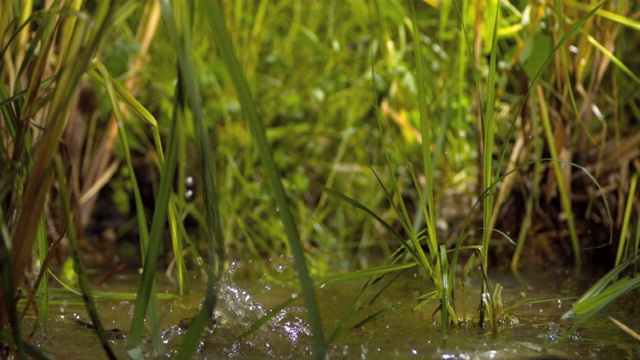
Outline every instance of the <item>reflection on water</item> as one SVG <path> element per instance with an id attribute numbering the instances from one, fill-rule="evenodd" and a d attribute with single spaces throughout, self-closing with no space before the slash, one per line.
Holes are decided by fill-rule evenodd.
<path id="1" fill-rule="evenodd" d="M 420 280 L 416 274 L 407 274 L 393 282 L 374 303 L 368 304 L 357 311 L 335 343 L 330 345 L 328 352 L 331 359 L 396 359 L 417 358 L 450 359 L 525 359 L 640 358 L 640 345 L 609 322 L 605 316 L 597 317 L 565 343 L 552 350 L 543 350 L 570 328 L 571 323 L 558 320 L 571 306 L 572 300 L 558 300 L 525 304 L 509 310 L 510 317 L 501 323 L 497 335 L 487 329 L 480 329 L 472 322 L 450 329 L 447 341 L 443 341 L 435 301 L 417 309 L 417 302 L 406 301 L 419 296 Z M 284 359 L 313 358 L 310 329 L 305 320 L 305 312 L 299 299 L 294 305 L 279 313 L 254 333 L 242 340 L 237 338 L 276 305 L 286 301 L 294 289 L 279 282 L 260 280 L 233 264 L 221 279 L 215 317 L 203 335 L 194 358 L 206 359 L 219 358 L 250 359 L 261 358 Z M 58 359 L 75 358 L 81 353 L 83 358 L 105 358 L 93 331 L 79 325 L 88 319 L 82 305 L 62 304 L 50 310 L 50 320 L 46 329 L 37 329 L 30 341 Z M 503 296 L 505 308 L 527 299 L 539 298 L 556 299 L 580 295 L 590 283 L 573 277 L 569 273 L 560 270 L 544 273 L 537 272 L 518 277 L 509 274 L 492 276 L 493 283 L 504 285 Z M 166 352 L 160 358 L 173 358 L 186 331 L 183 319 L 195 316 L 205 286 L 194 284 L 192 294 L 179 299 L 160 303 L 164 330 L 163 337 Z M 348 312 L 362 286 L 363 280 L 323 287 L 318 293 L 325 332 L 331 333 Z M 133 301 L 101 301 L 97 302 L 107 330 L 129 329 L 133 308 Z M 640 300 L 635 292 L 619 301 L 607 313 L 637 330 L 640 326 Z M 477 313 L 479 282 L 473 279 L 466 284 L 466 314 L 472 317 Z M 354 326 L 375 312 L 402 302 L 406 305 L 387 316 L 359 327 Z M 126 358 L 126 341 L 118 331 L 111 341 L 119 358 Z M 125 281 L 120 281 L 112 291 L 134 291 L 137 283 L 133 280 L 123 289 Z M 22 330 L 25 336 L 31 332 L 35 321 L 32 317 L 24 320 Z M 148 339 L 144 345 L 147 357 L 153 358 L 153 344 Z M 461 299 L 456 299 L 461 313 Z"/>

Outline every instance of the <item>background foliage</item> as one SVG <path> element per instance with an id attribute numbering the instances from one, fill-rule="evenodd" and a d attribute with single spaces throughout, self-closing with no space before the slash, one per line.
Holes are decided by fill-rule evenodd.
<path id="1" fill-rule="evenodd" d="M 609 1 L 603 3 L 514 1 L 352 1 L 239 0 L 218 2 L 244 77 L 271 148 L 258 147 L 225 55 L 212 35 L 209 3 L 200 0 L 166 8 L 162 17 L 159 2 L 81 1 L 4 2 L 0 7 L 1 71 L 0 104 L 0 207 L 3 269 L 2 323 L 17 323 L 6 301 L 23 282 L 22 269 L 28 268 L 26 280 L 46 294 L 49 276 L 42 269 L 70 264 L 76 235 L 83 258 L 90 266 L 141 265 L 146 254 L 157 245 L 163 270 L 173 262 L 180 294 L 187 292 L 186 269 L 201 266 L 214 232 L 222 231 L 217 250 L 231 259 L 250 261 L 268 272 L 289 268 L 293 245 L 280 221 L 281 211 L 269 192 L 268 156 L 275 160 L 311 273 L 320 277 L 400 260 L 403 246 L 424 266 L 433 282 L 442 283 L 440 303 L 448 303 L 445 273 L 454 273 L 459 250 L 465 259 L 480 248 L 485 265 L 510 264 L 512 269 L 551 262 L 614 266 L 633 252 L 632 230 L 640 209 L 634 186 L 639 168 L 640 60 L 635 51 L 640 40 L 637 2 Z M 163 171 L 172 170 L 163 153 L 175 136 L 177 167 L 162 186 Z M 167 212 L 168 226 L 161 225 L 146 229 L 159 208 Z M 217 191 L 219 227 L 213 226 L 211 193 Z M 52 171 L 57 160 L 63 163 L 64 179 Z M 192 60 L 195 71 L 186 77 L 183 67 Z M 202 181 L 212 172 L 215 187 Z M 149 301 L 152 310 L 155 290 L 149 290 Z"/>

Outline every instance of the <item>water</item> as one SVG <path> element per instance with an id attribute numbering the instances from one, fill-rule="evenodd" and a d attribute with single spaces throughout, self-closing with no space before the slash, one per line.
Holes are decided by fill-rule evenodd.
<path id="1" fill-rule="evenodd" d="M 303 308 L 297 307 L 290 307 L 280 312 L 253 334 L 241 340 L 237 338 L 256 322 L 268 314 L 269 309 L 251 295 L 248 291 L 241 288 L 234 282 L 233 277 L 237 267 L 233 263 L 220 280 L 217 304 L 214 317 L 215 321 L 207 328 L 200 344 L 195 358 L 251 358 L 262 357 L 284 359 L 291 359 L 303 357 L 311 354 L 310 345 L 311 331 L 308 325 L 302 318 L 305 312 Z M 162 334 L 167 348 L 166 358 L 171 358 L 177 349 L 185 332 L 185 320 L 183 324 L 173 325 Z M 269 285 L 260 291 L 269 290 Z M 150 351 L 152 345 L 148 344 Z"/>
<path id="2" fill-rule="evenodd" d="M 407 301 L 418 296 L 420 281 L 416 274 L 408 273 L 393 282 L 375 302 L 357 311 L 344 331 L 328 349 L 329 359 L 403 359 L 412 358 L 445 359 L 565 359 L 605 358 L 628 359 L 640 358 L 640 345 L 612 324 L 603 314 L 564 343 L 550 350 L 544 350 L 571 327 L 571 323 L 559 320 L 560 316 L 571 308 L 572 300 L 557 300 L 523 305 L 509 310 L 496 333 L 488 329 L 481 329 L 471 321 L 449 330 L 447 340 L 443 339 L 435 300 L 416 310 L 417 301 Z M 222 279 L 215 319 L 203 335 L 194 359 L 232 358 L 237 359 L 313 359 L 310 328 L 305 321 L 305 312 L 299 299 L 246 339 L 238 340 L 238 336 L 277 305 L 288 299 L 293 291 L 290 286 L 272 280 L 256 279 L 256 273 L 231 267 Z M 60 303 L 51 307 L 48 328 L 36 330 L 30 341 L 57 359 L 74 358 L 106 358 L 93 331 L 82 326 L 78 320 L 86 321 L 88 317 L 82 306 L 68 303 Z M 566 271 L 556 270 L 542 273 L 531 273 L 519 278 L 509 274 L 491 276 L 493 283 L 504 285 L 503 298 L 506 308 L 522 300 L 537 298 L 565 298 L 579 295 L 589 286 L 589 281 L 573 277 Z M 171 358 L 175 353 L 186 330 L 187 319 L 196 313 L 204 286 L 195 281 L 192 294 L 176 300 L 161 301 L 165 354 L 159 358 Z M 362 286 L 363 280 L 323 287 L 318 292 L 325 333 L 330 334 L 349 310 Z M 99 300 L 98 304 L 107 329 L 112 329 L 112 344 L 119 358 L 126 358 L 126 331 L 114 331 L 130 327 L 133 301 Z M 636 330 L 640 327 L 638 312 L 640 301 L 635 293 L 621 300 L 606 312 Z M 466 314 L 472 319 L 477 313 L 479 284 L 477 279 L 470 279 L 466 287 Z M 378 311 L 404 302 L 405 306 L 380 319 L 358 327 L 353 326 Z M 22 332 L 25 336 L 33 330 L 34 319 L 28 316 L 23 322 Z M 153 357 L 153 345 L 146 339 L 143 348 L 147 357 Z M 113 291 L 122 291 L 127 282 L 121 281 Z M 159 288 L 171 288 L 166 283 Z"/>

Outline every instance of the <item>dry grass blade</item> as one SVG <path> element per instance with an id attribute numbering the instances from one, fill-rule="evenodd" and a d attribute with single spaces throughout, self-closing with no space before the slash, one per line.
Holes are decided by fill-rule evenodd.
<path id="1" fill-rule="evenodd" d="M 87 223 L 97 200 L 98 191 L 110 180 L 113 174 L 108 170 L 114 165 L 110 161 L 118 132 L 117 119 L 113 113 L 109 119 L 103 138 L 95 152 L 86 160 L 89 165 L 88 170 L 83 178 L 82 191 L 82 208 L 80 212 L 81 224 Z M 140 51 L 130 60 L 129 75 L 124 86 L 127 92 L 132 95 L 136 94 L 140 83 L 138 75 L 145 65 L 147 55 L 158 26 L 160 15 L 160 10 L 158 1 L 147 1 L 144 8 L 142 18 L 139 24 L 136 36 L 137 43 L 140 44 Z M 126 120 L 129 109 L 125 103 L 119 103 L 118 107 Z"/>
<path id="2" fill-rule="evenodd" d="M 112 1 L 105 1 L 100 3 L 88 17 L 79 17 L 75 22 L 66 54 L 60 61 L 60 71 L 56 78 L 56 86 L 51 98 L 51 102 L 47 112 L 44 116 L 47 120 L 41 141 L 35 155 L 33 171 L 26 185 L 22 202 L 24 206 L 20 214 L 12 240 L 11 257 L 13 261 L 12 265 L 13 285 L 19 284 L 23 276 L 23 271 L 31 253 L 39 222 L 41 218 L 45 199 L 52 179 L 53 159 L 58 150 L 59 139 L 64 129 L 67 117 L 70 111 L 71 101 L 81 77 L 86 70 L 90 60 L 103 39 L 105 34 L 111 25 L 112 10 L 113 6 Z M 14 296 L 12 294 L 2 294 L 0 301 L 0 324 L 6 324 L 7 320 L 6 307 L 6 301 Z M 47 57 L 49 53 L 45 52 L 39 56 L 41 61 Z M 39 81 L 31 82 L 31 86 L 39 86 Z M 26 129 L 26 118 L 23 123 L 23 128 Z"/>
<path id="3" fill-rule="evenodd" d="M 639 334 L 621 322 L 610 316 L 607 318 L 622 330 L 637 340 L 640 341 L 640 334 Z"/>

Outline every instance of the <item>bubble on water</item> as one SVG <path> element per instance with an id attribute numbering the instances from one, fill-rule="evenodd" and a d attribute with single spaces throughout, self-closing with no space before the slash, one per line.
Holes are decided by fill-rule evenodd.
<path id="1" fill-rule="evenodd" d="M 361 344 L 361 356 L 360 356 L 363 360 L 368 358 L 367 356 L 369 349 L 367 344 Z"/>
<path id="2" fill-rule="evenodd" d="M 342 354 L 343 356 L 347 356 L 349 353 L 349 347 L 348 345 L 344 345 L 342 349 Z"/>

